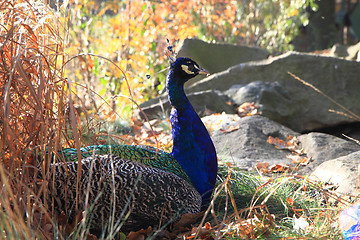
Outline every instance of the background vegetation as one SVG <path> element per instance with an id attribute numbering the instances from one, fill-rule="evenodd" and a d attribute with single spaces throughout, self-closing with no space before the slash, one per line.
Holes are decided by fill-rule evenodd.
<path id="1" fill-rule="evenodd" d="M 71 55 L 83 53 L 89 53 L 100 54 L 114 61 L 127 75 L 130 80 L 130 87 L 134 92 L 133 96 L 136 101 L 142 102 L 164 91 L 165 77 L 166 71 L 159 73 L 168 66 L 164 51 L 167 45 L 167 38 L 173 43 L 186 38 L 196 37 L 206 41 L 240 44 L 263 47 L 275 54 L 287 50 L 293 49 L 291 42 L 299 32 L 299 26 L 306 25 L 308 21 L 307 14 L 305 10 L 307 5 L 316 10 L 316 5 L 311 1 L 300 0 L 284 1 L 253 0 L 233 1 L 228 0 L 222 1 L 218 0 L 150 1 L 141 0 L 137 1 L 87 1 L 81 0 L 76 4 L 63 5 L 61 12 L 67 13 L 69 41 L 67 51 Z M 74 61 L 67 72 L 69 77 L 95 90 L 102 96 L 112 97 L 120 93 L 124 94 L 128 87 L 121 72 L 106 60 L 84 55 L 81 59 L 80 69 L 78 61 Z M 95 102 L 82 96 L 83 101 L 87 107 L 97 109 Z M 112 106 L 129 111 L 129 107 L 114 100 Z"/>

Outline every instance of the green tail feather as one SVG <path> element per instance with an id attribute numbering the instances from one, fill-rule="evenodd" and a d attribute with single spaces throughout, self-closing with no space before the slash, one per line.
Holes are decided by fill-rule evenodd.
<path id="1" fill-rule="evenodd" d="M 185 180 L 190 183 L 192 182 L 186 173 L 180 165 L 172 155 L 166 152 L 152 147 L 146 146 L 122 145 L 94 145 L 92 146 L 88 146 L 80 149 L 81 155 L 82 158 L 86 158 L 96 154 L 96 155 L 100 155 L 113 154 L 121 157 L 122 158 L 142 163 L 148 166 L 153 167 L 164 170 L 168 172 L 171 172 Z M 78 161 L 77 150 L 74 148 L 68 148 L 58 152 L 58 158 L 68 162 L 69 161 Z"/>

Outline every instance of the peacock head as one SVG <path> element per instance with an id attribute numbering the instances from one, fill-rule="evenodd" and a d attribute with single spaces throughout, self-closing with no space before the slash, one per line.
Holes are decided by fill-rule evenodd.
<path id="1" fill-rule="evenodd" d="M 189 58 L 184 57 L 180 57 L 175 60 L 175 61 L 171 63 L 170 70 L 171 71 L 177 76 L 183 81 L 182 84 L 183 84 L 190 79 L 200 74 L 204 74 L 208 76 L 209 72 L 199 66 L 196 62 Z"/>

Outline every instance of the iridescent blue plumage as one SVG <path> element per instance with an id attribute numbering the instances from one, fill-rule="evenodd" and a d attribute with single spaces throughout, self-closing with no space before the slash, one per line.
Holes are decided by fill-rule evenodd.
<path id="1" fill-rule="evenodd" d="M 173 107 L 170 116 L 170 120 L 172 127 L 173 145 L 172 154 L 182 167 L 190 178 L 194 186 L 202 196 L 204 207 L 208 204 L 210 198 L 215 185 L 217 170 L 217 158 L 215 148 L 207 130 L 186 96 L 184 89 L 185 82 L 198 74 L 208 73 L 200 68 L 195 62 L 188 58 L 178 58 L 171 66 L 167 78 L 166 86 L 170 102 Z"/>

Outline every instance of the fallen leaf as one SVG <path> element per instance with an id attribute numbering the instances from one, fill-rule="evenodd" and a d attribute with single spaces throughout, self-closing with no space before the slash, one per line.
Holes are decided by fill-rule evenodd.
<path id="1" fill-rule="evenodd" d="M 287 198 L 286 201 L 286 203 L 292 206 L 296 203 L 295 202 L 292 198 Z"/>
<path id="2" fill-rule="evenodd" d="M 126 239 L 129 240 L 144 240 L 149 236 L 152 231 L 152 227 L 150 226 L 149 225 L 148 229 L 142 229 L 138 231 L 134 232 L 130 232 L 127 236 Z"/>
<path id="3" fill-rule="evenodd" d="M 245 220 L 243 220 L 235 224 L 229 224 L 226 230 L 222 229 L 226 231 L 226 235 L 232 236 L 235 235 L 242 239 L 256 239 L 258 235 L 259 236 L 265 236 L 271 233 L 271 229 L 272 229 L 276 226 L 275 223 L 275 215 L 267 213 L 255 213 L 252 218 L 249 218 Z"/>
<path id="4" fill-rule="evenodd" d="M 191 224 L 195 222 L 196 222 L 196 220 L 203 216 L 203 215 L 205 211 L 201 211 L 203 212 L 195 213 L 197 214 L 187 213 L 183 214 L 179 220 L 175 223 L 174 224 L 174 229 L 178 229 L 187 227 Z"/>
<path id="5" fill-rule="evenodd" d="M 270 166 L 269 169 L 272 172 L 276 173 L 288 171 L 292 171 L 291 170 L 290 166 L 289 166 L 285 164 L 274 164 Z"/>
<path id="6" fill-rule="evenodd" d="M 269 172 L 268 165 L 269 167 L 269 163 L 263 162 L 258 162 L 256 165 L 257 170 L 260 172 L 265 173 Z"/>
<path id="7" fill-rule="evenodd" d="M 298 164 L 304 166 L 308 165 L 311 159 L 311 157 L 302 156 L 296 155 L 287 155 L 287 158 L 291 159 L 293 163 Z"/>
<path id="8" fill-rule="evenodd" d="M 256 106 L 254 102 L 251 103 L 247 102 L 245 103 L 244 103 L 236 109 L 237 114 L 241 117 L 257 115 L 258 113 L 259 115 L 258 110 L 259 106 Z"/>
<path id="9" fill-rule="evenodd" d="M 274 145 L 276 148 L 281 149 L 286 149 L 298 155 L 302 155 L 307 153 L 301 148 L 299 144 L 300 144 L 299 140 L 295 137 L 297 136 L 290 135 L 285 141 L 276 137 L 276 138 L 269 136 L 267 142 L 270 144 Z"/>
<path id="10" fill-rule="evenodd" d="M 219 130 L 223 133 L 229 133 L 237 130 L 241 127 L 238 125 L 236 126 L 229 126 L 225 129 L 220 128 L 222 129 Z"/>
<path id="11" fill-rule="evenodd" d="M 184 235 L 184 239 L 195 239 L 196 236 L 196 239 L 203 239 L 210 240 L 214 239 L 213 237 L 215 234 L 215 229 L 212 228 L 209 222 L 206 222 L 203 227 L 199 228 L 197 227 L 193 227 L 190 233 L 188 233 Z"/>
<path id="12" fill-rule="evenodd" d="M 277 138 L 275 138 L 271 136 L 269 136 L 268 139 L 268 143 L 273 145 L 277 148 L 280 149 L 287 149 L 287 145 L 285 141 L 276 137 Z"/>

